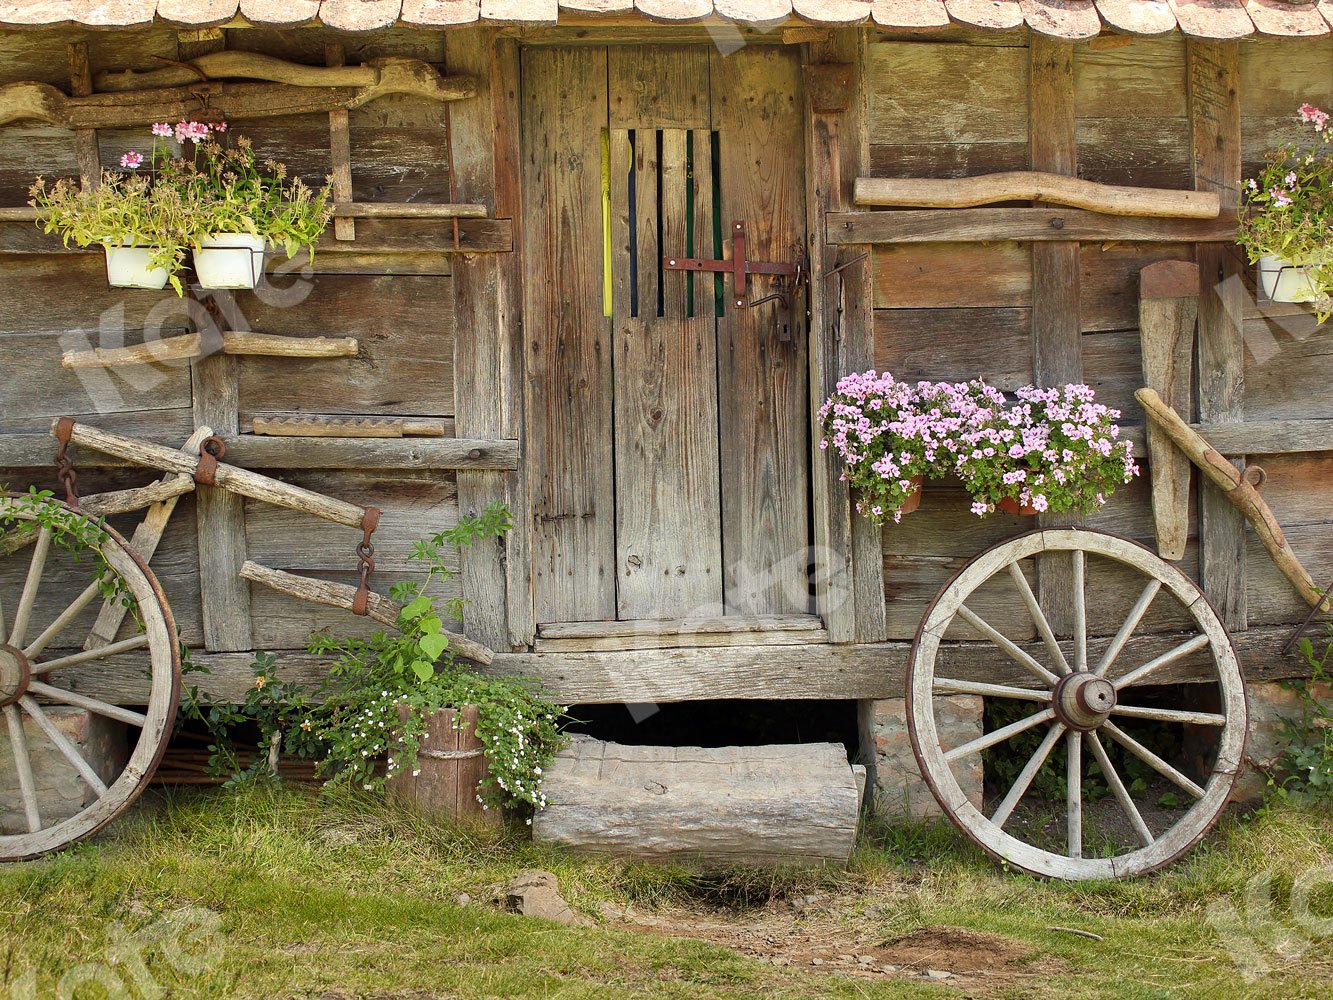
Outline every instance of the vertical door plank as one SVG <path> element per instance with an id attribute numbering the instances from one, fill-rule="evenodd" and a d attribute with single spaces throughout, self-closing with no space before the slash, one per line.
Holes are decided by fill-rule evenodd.
<path id="1" fill-rule="evenodd" d="M 707 128 L 692 130 L 693 228 L 693 243 L 688 249 L 692 256 L 711 259 L 719 257 L 720 249 L 714 246 L 714 223 L 713 212 L 714 182 L 712 166 L 712 130 Z M 715 279 L 712 275 L 695 274 L 692 281 L 693 293 L 692 315 L 699 318 L 716 316 Z"/>
<path id="2" fill-rule="evenodd" d="M 642 318 L 657 317 L 659 308 L 659 284 L 662 250 L 659 240 L 659 222 L 657 209 L 659 176 L 658 131 L 650 128 L 641 128 L 635 131 L 634 155 L 635 211 L 634 221 L 637 252 L 637 315 Z"/>
<path id="3" fill-rule="evenodd" d="M 816 447 L 823 434 L 813 415 L 844 374 L 868 369 L 874 364 L 873 273 L 869 246 L 826 247 L 824 215 L 851 207 L 853 182 L 869 170 L 869 109 L 866 38 L 858 29 L 846 29 L 810 46 L 809 59 L 813 65 L 833 63 L 851 66 L 849 95 L 843 111 L 816 112 L 807 91 L 806 103 L 810 134 L 807 145 L 807 192 L 810 241 L 811 293 L 810 373 L 812 417 L 812 512 L 816 553 L 816 603 L 832 642 L 875 642 L 886 638 L 885 594 L 881 529 L 853 513 L 848 486 L 841 478 L 843 465 L 833 452 Z"/>
<path id="4" fill-rule="evenodd" d="M 1196 254 L 1201 283 L 1198 318 L 1199 346 L 1199 419 L 1205 423 L 1239 421 L 1244 419 L 1243 342 L 1242 320 L 1245 298 L 1239 251 L 1232 245 L 1198 244 Z M 1194 182 L 1197 189 L 1218 192 L 1224 205 L 1237 205 L 1241 180 L 1239 49 L 1237 43 L 1204 41 L 1187 38 L 1189 106 L 1192 133 Z M 1200 481 L 1200 569 L 1202 585 L 1229 629 L 1236 632 L 1248 627 L 1245 518 L 1205 476 Z"/>
<path id="5" fill-rule="evenodd" d="M 473 77 L 478 83 L 477 96 L 452 108 L 449 133 L 443 139 L 451 143 L 459 197 L 487 205 L 494 217 L 514 219 L 515 254 L 456 255 L 451 259 L 454 320 L 456 426 L 460 436 L 522 438 L 524 404 L 523 343 L 521 316 L 521 230 L 519 186 L 518 59 L 516 43 L 487 27 L 470 27 L 449 32 L 446 45 L 448 71 Z M 460 552 L 460 584 L 465 601 L 463 626 L 469 636 L 497 650 L 528 645 L 535 633 L 529 545 L 530 524 L 525 467 L 509 473 L 480 470 L 459 470 L 457 480 L 460 513 L 473 514 L 500 500 L 511 511 L 513 527 L 501 542 L 479 543 Z"/>
<path id="6" fill-rule="evenodd" d="M 609 137 L 612 293 L 612 314 L 614 319 L 627 318 L 633 315 L 633 280 L 635 272 L 631 259 L 633 248 L 631 233 L 634 222 L 630 202 L 630 177 L 635 168 L 633 147 L 630 130 L 611 128 Z"/>
<path id="7" fill-rule="evenodd" d="M 1080 309 L 1080 245 L 1076 242 L 1033 243 L 1032 248 L 1033 307 L 1032 312 L 1034 380 L 1040 386 L 1056 386 L 1083 381 Z M 1074 175 L 1077 170 L 1072 44 L 1034 33 L 1030 37 L 1030 157 L 1032 169 Z M 1056 632 L 1064 635 L 1072 631 L 1073 579 L 1071 563 L 1066 553 L 1042 558 L 1039 562 L 1038 592 L 1043 609 Z M 1077 515 L 1065 514 L 1040 516 L 1041 526 L 1077 524 Z"/>
<path id="8" fill-rule="evenodd" d="M 607 50 L 597 47 L 527 49 L 523 54 L 524 92 L 522 101 L 525 265 L 524 307 L 528 360 L 528 454 L 532 476 L 534 591 L 539 622 L 615 619 L 614 489 L 612 428 L 612 360 L 603 300 L 602 139 L 607 98 Z"/>
<path id="9" fill-rule="evenodd" d="M 804 613 L 809 611 L 808 410 L 807 342 L 803 335 L 780 341 L 773 307 L 736 308 L 728 287 L 727 309 L 719 322 L 719 372 L 724 562 L 727 607 L 745 613 Z M 712 53 L 712 91 L 714 126 L 720 131 L 722 209 L 725 235 L 734 220 L 745 221 L 748 254 L 753 260 L 792 261 L 805 238 L 804 140 L 800 110 L 800 70 L 796 51 L 750 46 L 728 56 Z M 758 298 L 773 288 L 771 280 L 758 277 L 748 298 Z"/>
<path id="10" fill-rule="evenodd" d="M 656 298 L 639 300 L 639 316 L 629 317 L 617 295 L 614 309 L 618 612 L 620 619 L 688 618 L 720 615 L 722 602 L 715 319 L 710 315 L 690 319 L 685 272 L 662 273 L 663 315 L 658 317 Z M 643 119 L 635 136 L 650 141 L 655 161 L 660 133 L 660 161 L 652 190 L 660 193 L 660 235 L 655 240 L 638 240 L 638 272 L 656 276 L 661 249 L 685 252 L 691 202 L 688 196 L 688 131 L 678 128 L 654 129 Z M 641 192 L 637 204 L 638 232 L 658 228 L 658 197 L 646 202 Z M 616 183 L 613 179 L 613 230 L 616 224 Z M 693 81 L 706 92 L 707 79 Z M 613 132 L 613 164 L 618 143 Z M 624 270 L 616 260 L 612 272 Z M 618 104 L 613 88 L 612 108 Z"/>

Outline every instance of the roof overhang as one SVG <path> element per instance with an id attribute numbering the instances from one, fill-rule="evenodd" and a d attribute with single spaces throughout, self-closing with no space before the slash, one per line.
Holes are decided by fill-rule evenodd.
<path id="1" fill-rule="evenodd" d="M 810 25 L 827 27 L 865 25 L 891 29 L 939 30 L 952 24 L 1001 32 L 1026 26 L 1035 32 L 1069 40 L 1087 39 L 1105 31 L 1142 36 L 1164 35 L 1178 30 L 1191 37 L 1231 40 L 1251 35 L 1310 37 L 1328 35 L 1333 25 L 1333 0 L 0 0 L 0 28 L 36 28 L 74 25 L 101 29 L 140 26 L 158 22 L 191 29 L 233 25 L 288 27 L 316 24 L 351 32 L 373 31 L 397 24 L 429 28 L 448 28 L 480 23 L 525 26 L 592 23 L 599 19 L 621 23 L 637 20 L 665 24 L 737 25 L 765 29 Z"/>

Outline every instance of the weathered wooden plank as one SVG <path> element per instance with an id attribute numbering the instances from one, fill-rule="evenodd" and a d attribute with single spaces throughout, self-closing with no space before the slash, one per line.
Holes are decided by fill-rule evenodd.
<path id="1" fill-rule="evenodd" d="M 205 647 L 215 652 L 253 649 L 249 587 L 239 576 L 240 567 L 246 560 L 244 498 L 218 486 L 204 486 L 196 492 L 199 567 Z M 218 434 L 230 439 L 239 433 L 239 396 L 236 359 L 227 355 L 215 355 L 197 360 L 191 367 L 194 420 L 197 426 L 209 426 Z"/>
<path id="2" fill-rule="evenodd" d="M 692 634 L 746 634 L 758 632 L 780 632 L 806 633 L 821 630 L 821 619 L 815 615 L 753 615 L 701 616 L 673 620 L 653 619 L 607 622 L 578 622 L 546 624 L 539 627 L 539 637 L 550 639 L 574 639 Z"/>
<path id="3" fill-rule="evenodd" d="M 1182 261 L 1166 261 L 1145 267 L 1141 273 L 1140 335 L 1144 382 L 1187 421 L 1190 415 L 1195 326 L 1198 312 L 1199 274 L 1196 264 Z M 1187 459 L 1151 422 L 1147 431 L 1149 465 L 1152 482 L 1152 498 L 1159 555 L 1175 562 L 1184 557 L 1188 536 L 1190 467 Z"/>
<path id="4" fill-rule="evenodd" d="M 489 470 L 512 471 L 518 468 L 519 443 L 513 440 L 457 438 L 445 439 L 334 437 L 311 438 L 245 435 L 227 439 L 227 460 L 243 466 L 258 469 L 380 469 Z"/>
<path id="5" fill-rule="evenodd" d="M 1018 240 L 1035 242 L 1058 241 L 1173 242 L 1230 243 L 1235 239 L 1235 216 L 1225 213 L 1217 220 L 1167 220 L 1107 216 L 1083 211 L 1046 208 L 978 208 L 951 210 L 907 210 L 887 212 L 854 212 L 830 213 L 827 219 L 827 238 L 830 243 L 953 242 Z"/>
<path id="6" fill-rule="evenodd" d="M 614 497 L 610 337 L 598 290 L 602 284 L 601 131 L 605 121 L 607 66 L 605 50 L 532 48 L 524 51 L 523 135 L 528 153 L 524 158 L 525 327 L 528 331 L 528 453 L 531 457 L 534 581 L 538 622 L 615 618 Z"/>
<path id="7" fill-rule="evenodd" d="M 701 633 L 661 634 L 637 636 L 619 636 L 579 639 L 547 639 L 539 637 L 533 641 L 533 649 L 538 652 L 574 652 L 718 647 L 763 645 L 786 646 L 828 642 L 828 632 L 821 629 L 813 632 L 796 632 L 782 631 L 747 633 Z"/>
<path id="8" fill-rule="evenodd" d="M 329 111 L 328 116 L 332 194 L 334 199 L 345 207 L 352 203 L 352 160 L 349 113 L 347 109 L 339 108 Z M 328 42 L 325 48 L 325 63 L 328 68 L 344 68 L 346 63 L 345 46 L 340 42 Z M 354 219 L 345 214 L 334 219 L 334 238 L 341 241 L 355 240 L 356 225 Z"/>
<path id="9" fill-rule="evenodd" d="M 566 704 L 626 703 L 635 704 L 727 699 L 798 700 L 884 699 L 902 697 L 909 641 L 866 644 L 771 646 L 585 653 L 497 653 L 485 674 L 536 678 L 547 693 Z M 1304 661 L 1279 653 L 1290 634 L 1290 626 L 1259 626 L 1233 637 L 1249 682 L 1309 676 Z M 1037 682 L 1020 667 L 996 661 L 992 643 L 944 643 L 936 670 L 957 679 L 1028 686 Z M 81 667 L 80 692 L 118 704 L 143 704 L 146 686 L 141 659 L 126 655 Z M 192 658 L 210 672 L 196 675 L 200 690 L 217 699 L 238 702 L 253 688 L 252 653 L 212 653 L 196 651 Z M 329 662 L 298 649 L 269 645 L 277 654 L 281 678 L 297 683 L 318 683 L 327 673 Z M 1180 634 L 1135 635 L 1122 652 L 1124 664 L 1142 664 L 1180 644 Z M 1196 656 L 1176 662 L 1161 675 L 1162 683 L 1215 683 L 1213 668 Z M 1095 661 L 1110 643 L 1110 636 L 1089 641 L 1089 658 Z M 1045 646 L 1038 640 L 1019 645 L 1034 655 L 1041 655 Z M 305 632 L 291 631 L 298 643 Z"/>
<path id="10" fill-rule="evenodd" d="M 608 53 L 609 127 L 613 129 L 686 129 L 709 128 L 711 119 L 708 94 L 709 65 L 707 49 L 696 46 L 612 46 Z"/>
<path id="11" fill-rule="evenodd" d="M 877 527 L 855 516 L 839 460 L 826 449 L 812 448 L 812 513 L 817 557 L 814 571 L 816 604 L 834 642 L 879 640 L 885 636 L 884 588 Z M 832 392 L 843 373 L 868 369 L 874 357 L 873 303 L 878 269 L 869 258 L 870 248 L 854 246 L 814 253 L 811 258 L 810 406 L 816 410 Z M 870 96 L 867 84 L 867 43 L 862 33 L 843 32 L 810 47 L 809 58 L 852 67 L 845 111 L 816 113 L 812 94 L 806 93 L 808 123 L 806 189 L 808 227 L 811 233 L 823 231 L 825 214 L 849 206 L 855 179 L 868 160 Z M 813 427 L 812 446 L 822 439 L 822 428 Z M 852 263 L 863 254 L 868 258 L 860 263 Z"/>
<path id="12" fill-rule="evenodd" d="M 547 805 L 533 816 L 533 839 L 576 852 L 708 865 L 812 865 L 847 862 L 855 842 L 860 803 L 857 780 L 843 746 L 831 743 L 749 747 L 626 747 L 576 735 L 568 748 L 559 753 L 542 778 Z"/>
<path id="13" fill-rule="evenodd" d="M 1034 381 L 1042 387 L 1084 382 L 1080 307 L 1081 260 L 1078 242 L 1036 243 L 1032 244 L 1032 320 Z M 1032 169 L 1073 176 L 1077 172 L 1077 152 L 1072 45 L 1034 33 L 1030 39 L 1030 128 Z M 1074 627 L 1070 612 L 1076 603 L 1082 606 L 1081 594 L 1075 599 L 1074 588 L 1080 584 L 1071 576 L 1070 561 L 1063 554 L 1039 559 L 1038 594 L 1044 614 L 1057 634 L 1066 634 Z M 1079 523 L 1068 514 L 1042 515 L 1037 520 L 1042 527 Z"/>
<path id="14" fill-rule="evenodd" d="M 879 245 L 873 251 L 875 298 L 876 309 L 940 309 L 957 307 L 959 287 L 968 288 L 966 309 L 1032 305 L 1031 252 L 1018 242 L 993 243 L 912 243 Z"/>
<path id="15" fill-rule="evenodd" d="M 455 271 L 454 304 L 457 311 L 454 381 L 458 427 L 470 435 L 518 438 L 524 426 L 524 338 L 520 262 L 516 254 L 486 259 L 465 257 Z M 451 72 L 466 72 L 478 80 L 479 98 L 451 110 L 449 141 L 452 149 L 456 193 L 482 204 L 493 214 L 520 219 L 518 94 L 514 82 L 520 74 L 515 42 L 497 39 L 490 30 L 466 29 L 449 35 L 448 58 Z M 531 530 L 526 468 L 511 474 L 463 471 L 458 476 L 460 506 L 471 514 L 496 501 L 507 504 L 514 526 L 501 542 L 478 545 L 461 556 L 461 586 L 468 601 L 464 626 L 469 635 L 498 649 L 527 645 L 534 631 L 530 546 Z"/>
<path id="16" fill-rule="evenodd" d="M 728 606 L 749 613 L 805 612 L 809 605 L 807 564 L 809 536 L 808 471 L 809 409 L 807 337 L 793 332 L 784 341 L 771 307 L 755 309 L 728 307 L 719 321 L 719 374 L 725 598 Z M 726 57 L 712 53 L 712 86 L 715 126 L 721 134 L 720 183 L 724 232 L 730 232 L 734 220 L 744 220 L 747 256 L 755 260 L 789 260 L 795 246 L 805 245 L 804 142 L 799 104 L 801 73 L 797 53 L 782 49 L 751 48 Z M 756 298 L 768 286 L 758 280 Z M 766 184 L 755 184 L 756 176 L 770 178 Z"/>
<path id="17" fill-rule="evenodd" d="M 1263 455 L 1329 451 L 1333 449 L 1333 418 L 1302 420 L 1250 420 L 1234 423 L 1193 425 L 1195 429 L 1205 436 L 1216 450 L 1225 455 Z"/>
<path id="18" fill-rule="evenodd" d="M 1201 282 L 1198 316 L 1199 419 L 1206 423 L 1241 420 L 1245 414 L 1243 308 L 1245 295 L 1239 255 L 1222 245 L 1200 245 L 1196 252 Z M 1193 138 L 1193 166 L 1196 188 L 1218 192 L 1225 200 L 1238 201 L 1241 181 L 1239 52 L 1236 44 L 1190 40 L 1187 49 L 1189 97 Z M 1246 546 L 1244 518 L 1214 486 L 1204 483 L 1200 500 L 1201 578 L 1225 625 L 1233 632 L 1245 629 L 1247 622 Z M 1182 27 L 1190 27 L 1182 16 Z"/>
<path id="19" fill-rule="evenodd" d="M 259 435 L 326 438 L 332 437 L 387 438 L 418 437 L 456 437 L 453 422 L 442 418 L 376 418 L 331 416 L 324 414 L 300 414 L 275 412 L 255 415 L 252 422 L 253 433 Z"/>

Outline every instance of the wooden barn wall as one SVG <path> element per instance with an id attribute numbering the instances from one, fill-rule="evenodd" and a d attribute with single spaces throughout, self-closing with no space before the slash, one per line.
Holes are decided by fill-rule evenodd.
<path id="1" fill-rule="evenodd" d="M 61 351 L 132 344 L 186 330 L 185 306 L 173 294 L 107 288 L 100 254 L 62 252 L 57 239 L 10 222 L 7 233 L 30 230 L 30 237 L 8 239 L 0 261 L 0 457 L 0 484 L 57 488 L 48 460 L 55 443 L 45 436 L 53 417 L 68 414 L 95 425 L 179 447 L 203 415 L 235 392 L 237 428 L 249 434 L 255 414 L 281 411 L 444 418 L 451 435 L 455 411 L 452 279 L 447 255 L 421 252 L 362 252 L 355 243 L 317 256 L 312 270 L 272 261 L 269 289 L 235 296 L 231 325 L 286 336 L 354 336 L 360 341 L 358 357 L 333 359 L 227 358 L 206 363 L 73 371 L 61 367 Z M 302 649 L 313 626 L 363 633 L 367 621 L 241 582 L 230 589 L 220 573 L 200 578 L 201 541 L 195 496 L 180 502 L 152 564 L 162 581 L 183 637 L 191 646 L 205 646 L 202 606 L 208 601 L 218 622 L 212 648 Z M 87 42 L 92 70 L 151 69 L 168 60 L 225 46 L 320 65 L 335 34 L 326 30 L 268 31 L 246 28 L 190 34 L 157 28 L 118 32 L 47 31 L 0 34 L 0 84 L 31 79 L 68 87 L 67 43 Z M 444 105 L 394 96 L 350 112 L 353 194 L 357 201 L 448 202 Z M 458 513 L 454 472 L 314 469 L 270 474 L 331 495 L 385 510 L 376 538 L 378 587 L 414 574 L 406 556 L 413 540 L 455 523 Z M 271 567 L 354 584 L 357 531 L 249 500 L 231 520 L 244 534 L 239 554 Z M 78 173 L 71 133 L 27 122 L 0 128 L 0 206 L 24 205 L 33 175 L 68 176 Z M 261 157 L 277 159 L 314 184 L 330 172 L 329 116 L 323 114 L 229 123 L 253 141 Z M 342 36 L 348 63 L 385 55 L 410 55 L 444 67 L 443 34 L 391 29 L 371 36 Z M 99 468 L 96 454 L 75 448 L 82 493 L 149 482 L 156 476 L 145 470 Z M 147 129 L 99 131 L 101 161 L 113 165 L 127 149 L 146 147 Z M 0 571 L 0 587 L 19 570 L 10 559 Z M 358 232 L 373 238 L 378 223 L 359 221 Z M 135 516 L 112 521 L 132 530 Z"/>
<path id="2" fill-rule="evenodd" d="M 958 177 L 1029 168 L 1030 52 L 1026 35 L 1016 33 L 971 40 L 883 40 L 871 43 L 871 158 L 876 176 Z M 1008 391 L 1034 379 L 1032 244 L 991 242 L 880 245 L 875 251 L 875 362 L 903 379 L 960 380 L 980 375 Z M 1193 188 L 1185 40 L 1179 35 L 1155 39 L 1106 36 L 1073 46 L 1073 87 L 1079 176 L 1101 182 L 1176 188 Z M 1085 379 L 1133 425 L 1144 419 L 1131 394 L 1141 383 L 1138 329 L 1138 269 L 1160 259 L 1194 259 L 1193 244 L 1084 243 L 1078 251 L 1081 357 Z M 1034 526 L 1029 519 L 998 514 L 981 521 L 969 513 L 962 487 L 931 483 L 920 511 L 882 534 L 889 639 L 911 639 L 924 604 L 979 549 Z M 1333 340 L 1298 306 L 1279 316 L 1266 304 L 1263 316 L 1250 287 L 1245 297 L 1243 403 L 1244 419 L 1328 418 L 1328 386 L 1333 380 Z M 1333 39 L 1307 41 L 1256 39 L 1240 43 L 1241 158 L 1247 175 L 1256 168 L 1265 150 L 1298 132 L 1294 110 L 1304 101 L 1333 102 Z M 1264 492 L 1296 551 L 1323 584 L 1333 573 L 1333 452 L 1248 456 L 1269 474 Z M 1247 624 L 1253 626 L 1299 621 L 1307 610 L 1250 533 L 1246 563 Z M 1146 468 L 1144 478 L 1119 492 L 1088 524 L 1154 545 Z M 1089 620 L 1118 623 L 1133 597 L 1127 586 L 1100 580 Z M 1028 623 L 1028 617 L 1010 591 L 998 588 L 978 610 L 992 622 Z M 1198 513 L 1191 511 L 1191 546 L 1180 566 L 1198 578 Z"/>

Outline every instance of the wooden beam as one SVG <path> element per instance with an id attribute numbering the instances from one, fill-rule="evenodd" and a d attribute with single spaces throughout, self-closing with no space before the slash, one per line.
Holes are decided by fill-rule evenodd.
<path id="1" fill-rule="evenodd" d="M 861 177 L 856 180 L 855 201 L 857 205 L 932 208 L 965 208 L 1010 201 L 1032 201 L 1045 204 L 1066 206 L 1114 216 L 1214 219 L 1220 215 L 1220 201 L 1216 193 L 1132 187 L 1096 183 L 1053 172 L 1032 170 L 1006 172 L 956 179 L 884 178 Z"/>
<path id="2" fill-rule="evenodd" d="M 1033 243 L 1031 249 L 1032 271 L 1032 323 L 1034 381 L 1042 387 L 1084 382 L 1081 327 L 1080 246 L 1075 240 Z M 1074 100 L 1073 45 L 1034 32 L 1029 38 L 1030 78 L 1029 138 L 1032 169 L 1073 177 L 1077 171 L 1077 147 Z M 1038 596 L 1051 627 L 1060 635 L 1074 628 L 1070 612 L 1077 602 L 1072 598 L 1075 582 L 1069 557 L 1047 555 L 1038 559 Z M 1066 514 L 1039 515 L 1039 526 L 1048 527 L 1080 523 L 1080 518 Z"/>
<path id="3" fill-rule="evenodd" d="M 95 348 L 87 350 L 63 352 L 61 359 L 62 366 L 69 369 L 100 368 L 147 364 L 157 364 L 200 357 L 205 353 L 205 343 L 202 334 L 192 333 L 120 348 Z M 225 331 L 220 334 L 221 353 L 231 355 L 308 358 L 355 357 L 360 349 L 357 339 L 349 337 L 296 337 L 264 334 L 248 331 Z M 209 334 L 209 342 L 216 342 L 217 335 Z"/>
<path id="4" fill-rule="evenodd" d="M 1198 324 L 1199 420 L 1206 423 L 1242 421 L 1244 414 L 1244 359 L 1243 316 L 1246 293 L 1241 275 L 1244 262 L 1237 247 L 1202 243 L 1195 249 L 1201 280 Z M 1230 204 L 1237 203 L 1242 179 L 1241 152 L 1239 47 L 1236 42 L 1216 42 L 1190 38 L 1186 42 L 1188 99 L 1192 137 L 1192 168 L 1196 188 L 1216 192 Z M 1212 484 L 1201 484 L 1199 519 L 1201 583 L 1230 631 L 1240 631 L 1248 627 L 1245 523 L 1242 516 Z"/>
<path id="5" fill-rule="evenodd" d="M 82 186 L 86 189 L 95 189 L 101 184 L 101 167 L 97 131 L 90 129 L 80 129 L 75 132 L 76 161 L 78 165 Z M 70 69 L 71 93 L 73 97 L 87 97 L 93 93 L 87 42 L 80 41 L 67 44 L 67 50 Z"/>
<path id="6" fill-rule="evenodd" d="M 271 413 L 255 415 L 252 422 L 253 433 L 257 435 L 317 438 L 345 438 L 453 437 L 453 423 L 443 418 L 366 417 L 314 414 Z"/>
<path id="7" fill-rule="evenodd" d="M 330 179 L 335 205 L 341 204 L 345 212 L 353 198 L 352 163 L 349 111 L 343 107 L 329 111 L 330 156 L 331 168 Z M 334 224 L 334 234 L 336 241 L 350 241 L 355 239 L 356 227 L 354 219 L 346 214 L 340 216 L 335 213 Z M 325 63 L 328 68 L 340 68 L 345 66 L 345 45 L 340 41 L 330 41 L 325 43 Z"/>
<path id="8" fill-rule="evenodd" d="M 823 428 L 812 426 L 812 512 L 817 552 L 816 605 L 834 642 L 877 641 L 886 636 L 881 529 L 853 513 L 848 485 L 841 480 L 841 463 L 831 452 L 817 448 Z M 818 65 L 851 66 L 845 108 L 831 112 L 817 112 L 813 95 L 807 92 L 806 192 L 807 226 L 812 237 L 827 230 L 826 217 L 852 205 L 854 179 L 869 165 L 869 103 L 866 37 L 855 29 L 830 32 L 811 42 L 806 55 L 808 74 Z M 867 246 L 824 247 L 816 237 L 811 262 L 810 406 L 813 416 L 842 375 L 874 365 L 873 267 Z"/>
<path id="9" fill-rule="evenodd" d="M 498 653 L 482 674 L 534 678 L 547 692 L 565 704 L 627 703 L 636 704 L 728 699 L 783 700 L 852 700 L 902 698 L 910 642 L 867 644 L 767 646 L 581 653 Z M 995 656 L 995 647 L 987 642 L 944 643 L 936 666 L 940 676 L 1032 688 L 1037 682 L 1023 668 Z M 1281 655 L 1292 626 L 1264 626 L 1233 637 L 1249 683 L 1310 676 L 1303 659 Z M 80 692 L 117 704 L 142 704 L 147 683 L 139 657 L 131 653 L 80 666 Z M 252 652 L 214 653 L 196 651 L 191 658 L 210 672 L 196 675 L 200 690 L 215 699 L 239 703 L 253 686 Z M 285 681 L 314 685 L 325 678 L 330 661 L 299 650 L 277 650 L 279 676 Z M 1149 634 L 1132 637 L 1117 661 L 1138 666 L 1176 647 L 1183 639 L 1177 634 Z M 1202 655 L 1196 654 L 1165 667 L 1159 676 L 1163 684 L 1215 682 L 1215 673 Z M 1112 639 L 1104 636 L 1089 640 L 1089 660 L 1096 663 Z M 1041 639 L 1018 645 L 1038 658 L 1046 653 Z M 1072 645 L 1064 642 L 1065 657 L 1072 658 Z"/>
<path id="10" fill-rule="evenodd" d="M 992 242 L 1010 240 L 1022 242 L 1073 241 L 1092 242 L 1171 242 L 1234 243 L 1236 232 L 1235 214 L 1225 213 L 1213 220 L 1179 219 L 1153 219 L 1101 215 L 1079 209 L 1039 208 L 980 208 L 949 210 L 933 209 L 831 213 L 827 218 L 827 241 L 837 244 L 917 242 Z"/>

